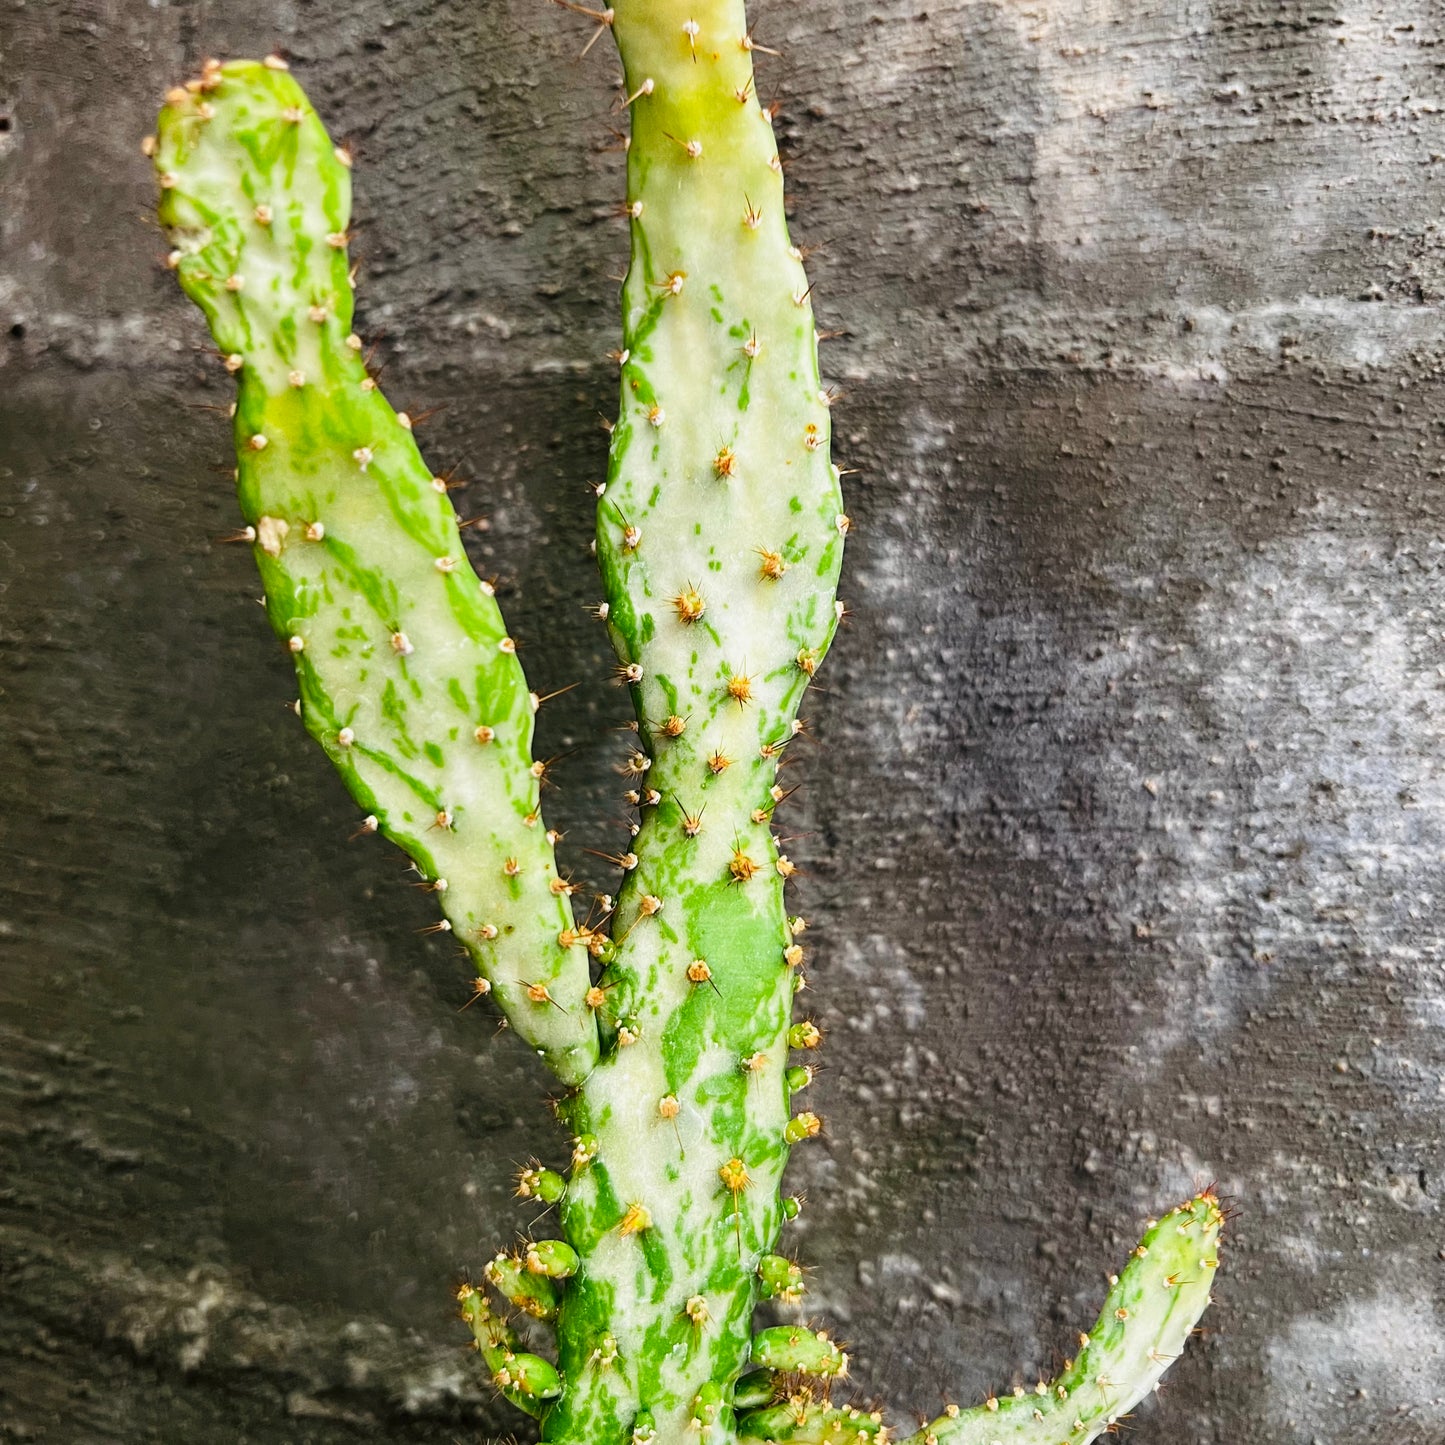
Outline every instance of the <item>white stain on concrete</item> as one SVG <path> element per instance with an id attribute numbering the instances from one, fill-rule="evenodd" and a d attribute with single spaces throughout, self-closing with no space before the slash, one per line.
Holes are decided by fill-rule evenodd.
<path id="1" fill-rule="evenodd" d="M 1177 709 L 1171 758 L 1137 755 L 1127 729 L 1110 729 L 1108 774 L 1137 777 L 1150 802 L 1101 791 L 1103 831 L 1138 836 L 1132 872 L 1116 878 L 1116 907 L 1141 939 L 1156 945 L 1158 997 L 1141 1011 L 1150 1020 L 1135 1048 L 1142 1062 L 1159 1065 L 1175 1047 L 1234 1027 L 1286 977 L 1297 990 L 1303 966 L 1318 986 L 1341 985 L 1363 967 L 1401 980 L 1407 1038 L 1387 1043 L 1362 1025 L 1358 1056 L 1319 1059 L 1319 1071 L 1367 1069 L 1409 1097 L 1436 1108 L 1445 1089 L 1445 1057 L 1428 1024 L 1445 1013 L 1445 969 L 1422 924 L 1436 913 L 1445 878 L 1445 674 L 1431 578 L 1445 562 L 1445 546 L 1434 539 L 1361 534 L 1359 521 L 1322 504 L 1300 519 L 1301 530 L 1244 555 L 1229 574 L 1206 578 L 1183 646 L 1134 628 L 1079 667 L 1070 686 L 1077 696 L 1108 694 L 1126 708 L 1148 672 L 1168 668 Z M 1121 571 L 1110 580 L 1127 595 L 1143 580 Z M 1361 957 L 1361 935 L 1397 944 Z M 1217 551 L 1230 556 L 1234 544 L 1222 537 Z"/>
<path id="2" fill-rule="evenodd" d="M 1445 1316 L 1425 1290 L 1382 1289 L 1371 1298 L 1348 1300 L 1334 1310 L 1298 1317 L 1266 1346 L 1265 1363 L 1270 1386 L 1260 1397 L 1284 1439 L 1302 1445 L 1333 1440 L 1345 1427 L 1353 1431 L 1369 1420 L 1377 1421 L 1380 1441 L 1435 1440 L 1445 1438 Z"/>

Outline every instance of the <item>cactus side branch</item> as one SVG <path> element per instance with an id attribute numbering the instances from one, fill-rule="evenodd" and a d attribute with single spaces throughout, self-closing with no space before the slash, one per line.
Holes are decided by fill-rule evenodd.
<path id="1" fill-rule="evenodd" d="M 440 904 L 438 928 L 456 937 L 518 1034 L 568 1083 L 579 1083 L 597 1061 L 597 1025 L 583 1002 L 591 979 L 538 800 L 540 773 L 531 753 L 534 703 L 494 597 L 468 562 L 445 482 L 423 463 L 406 414 L 394 412 L 369 374 L 352 326 L 353 297 L 347 252 L 351 197 L 349 156 L 334 146 L 296 80 L 276 60 L 208 65 L 202 77 L 168 96 L 152 150 L 161 188 L 160 218 L 173 242 L 169 262 L 185 292 L 200 306 L 238 391 L 234 415 L 238 494 L 265 588 L 268 617 L 297 667 L 300 718 L 331 759 L 364 812 L 363 828 L 382 833 L 406 851 Z"/>

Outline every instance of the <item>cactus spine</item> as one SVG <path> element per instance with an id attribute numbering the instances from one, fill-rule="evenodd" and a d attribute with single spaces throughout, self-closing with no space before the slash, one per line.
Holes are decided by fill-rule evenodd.
<path id="1" fill-rule="evenodd" d="M 627 169 L 632 252 L 624 296 L 621 402 L 596 519 L 607 623 L 638 713 L 638 746 L 630 765 L 639 820 L 607 931 L 577 922 L 539 808 L 530 694 L 491 593 L 469 568 L 447 492 L 367 373 L 351 323 L 348 167 L 282 62 L 215 64 L 168 98 L 154 146 L 173 270 L 204 313 L 239 392 L 235 415 L 238 488 L 274 626 L 297 665 L 301 715 L 377 829 L 407 850 L 478 969 L 478 985 L 569 1088 L 557 1111 L 574 1135 L 570 1170 L 527 1167 L 518 1194 L 559 1206 L 564 1240 L 540 1240 L 490 1261 L 484 1279 L 513 1310 L 555 1328 L 557 1364 L 530 1353 L 478 1288 L 460 1291 L 461 1313 L 497 1389 L 540 1420 L 543 1440 L 574 1445 L 719 1445 L 738 1440 L 885 1442 L 883 1416 L 829 1403 L 848 1358 L 826 1333 L 794 1324 L 749 1333 L 759 1294 L 791 1306 L 802 1293 L 799 1267 L 772 1251 L 797 1202 L 778 1197 L 789 1147 L 819 1132 L 817 1115 L 790 1107 L 812 1073 L 788 1057 L 820 1042 L 812 1023 L 791 1021 L 803 954 L 783 901 L 790 865 L 771 835 L 779 759 L 798 731 L 797 707 L 838 626 L 835 588 L 848 524 L 832 462 L 808 284 L 784 223 L 781 172 L 769 118 L 757 103 L 742 0 L 624 0 L 593 17 L 612 27 L 622 56 L 633 129 Z M 941 1417 L 913 1440 L 1082 1445 L 1152 1386 L 1205 1305 L 1221 1218 L 1207 1194 L 1156 1225 L 1119 1281 L 1077 1360 L 1027 1408 L 1012 1399 Z"/>

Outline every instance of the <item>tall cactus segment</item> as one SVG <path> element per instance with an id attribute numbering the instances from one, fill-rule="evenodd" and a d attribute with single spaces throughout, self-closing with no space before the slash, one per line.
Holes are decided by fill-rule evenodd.
<path id="1" fill-rule="evenodd" d="M 457 1300 L 491 1382 L 557 1445 L 887 1445 L 883 1414 L 831 1399 L 848 1357 L 825 1332 L 796 1322 L 750 1332 L 759 1297 L 793 1308 L 802 1297 L 802 1269 L 775 1249 L 799 1202 L 778 1193 L 790 1147 L 821 1131 L 816 1114 L 792 1110 L 820 1031 L 792 1015 L 804 954 L 783 896 L 792 867 L 771 834 L 781 760 L 801 729 L 796 711 L 839 623 L 835 590 L 848 523 L 829 449 L 828 397 L 820 388 L 810 290 L 784 220 L 781 172 L 769 117 L 757 104 L 742 0 L 622 0 L 604 12 L 561 0 L 613 29 L 625 66 L 631 263 L 624 289 L 621 402 L 596 520 L 607 623 L 637 710 L 637 745 L 626 766 L 639 819 L 607 925 L 578 925 L 540 813 L 531 739 L 534 706 L 490 590 L 469 568 L 445 489 L 367 373 L 350 323 L 349 169 L 282 62 L 206 64 L 201 77 L 169 95 L 153 150 L 177 278 L 203 310 L 239 393 L 235 414 L 239 493 L 275 627 L 297 665 L 301 714 L 377 830 L 408 851 L 490 990 L 517 1031 L 570 1087 L 557 1109 L 574 1138 L 566 1174 L 534 1162 L 520 1173 L 518 1195 L 557 1210 L 565 1239 L 534 1239 L 484 1266 L 485 1288 L 464 1285 Z M 1206 1306 L 1222 1218 L 1207 1193 L 1152 1226 L 1063 1375 L 1038 1391 L 943 1414 L 907 1445 L 1086 1445 L 1154 1385 Z M 523 1347 L 544 1326 L 556 1333 L 556 1364 Z"/>
<path id="2" fill-rule="evenodd" d="M 208 64 L 201 78 L 170 93 L 151 148 L 162 191 L 160 217 L 175 247 L 167 258 L 185 292 L 200 306 L 239 390 L 234 415 L 238 492 L 265 587 L 268 616 L 296 662 L 302 720 L 330 757 L 366 815 L 364 828 L 383 833 L 406 850 L 442 905 L 441 928 L 461 941 L 517 1032 L 570 1084 L 583 1079 L 597 1060 L 597 1026 L 584 1001 L 591 978 L 568 898 L 538 806 L 539 772 L 531 757 L 534 704 L 492 594 L 468 563 L 446 487 L 421 460 L 407 416 L 393 411 L 369 376 L 351 325 L 353 299 L 346 252 L 350 209 L 349 159 L 332 141 L 283 62 Z"/>
<path id="3" fill-rule="evenodd" d="M 563 1224 L 585 1263 L 558 1311 L 561 1366 L 569 1380 L 595 1373 L 589 1390 L 565 1393 L 542 1431 L 553 1442 L 626 1440 L 639 1414 L 660 1441 L 734 1438 L 733 1386 L 749 1357 L 748 1325 L 783 1216 L 778 1186 L 791 1143 L 818 1131 L 814 1115 L 791 1117 L 789 1043 L 816 1043 L 810 1024 L 789 1040 L 790 1016 L 802 950 L 790 931 L 782 890 L 791 868 L 770 834 L 781 757 L 796 733 L 797 706 L 838 625 L 835 592 L 847 523 L 829 450 L 828 402 L 820 387 L 809 286 L 784 221 L 781 170 L 770 122 L 756 100 L 744 7 L 735 0 L 620 0 L 609 16 L 622 55 L 631 121 L 627 205 L 633 248 L 624 294 L 621 400 L 596 526 L 611 634 L 638 713 L 635 797 L 642 817 L 618 900 L 612 935 L 619 953 L 601 978 L 604 1061 L 562 1113 L 590 1152 L 563 1201 Z M 835 1377 L 846 1364 L 836 1346 L 811 1332 L 766 1364 Z M 609 1373 L 591 1367 L 604 1332 L 618 1351 Z"/>

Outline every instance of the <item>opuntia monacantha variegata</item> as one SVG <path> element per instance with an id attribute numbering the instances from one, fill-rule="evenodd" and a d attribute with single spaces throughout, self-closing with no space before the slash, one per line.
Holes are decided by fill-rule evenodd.
<path id="1" fill-rule="evenodd" d="M 622 56 L 632 131 L 627 165 L 631 260 L 622 299 L 621 400 L 595 523 L 606 619 L 639 719 L 630 790 L 640 820 L 606 924 L 580 920 L 541 813 L 531 731 L 536 707 L 489 585 L 471 569 L 447 490 L 369 374 L 352 322 L 349 156 L 335 146 L 283 61 L 213 63 L 169 96 L 152 143 L 173 270 L 199 306 L 237 386 L 237 487 L 274 627 L 296 663 L 301 713 L 376 830 L 404 848 L 438 898 L 440 921 L 475 961 L 478 986 L 570 1090 L 558 1108 L 574 1139 L 567 1169 L 525 1168 L 518 1193 L 558 1209 L 564 1236 L 495 1257 L 483 1276 L 509 1308 L 555 1329 L 556 1363 L 529 1352 L 479 1288 L 462 1288 L 461 1311 L 496 1388 L 540 1421 L 543 1440 L 583 1445 L 886 1441 L 882 1414 L 831 1402 L 848 1357 L 826 1333 L 800 1323 L 750 1333 L 759 1294 L 796 1309 L 803 1274 L 775 1248 L 797 1205 L 778 1193 L 790 1146 L 820 1132 L 821 1120 L 789 1101 L 812 1077 L 789 1053 L 818 1046 L 818 1030 L 791 1017 L 803 952 L 783 897 L 792 868 L 772 836 L 780 762 L 798 730 L 797 706 L 831 644 L 841 610 L 834 594 L 849 524 L 830 452 L 829 398 L 820 385 L 810 286 L 785 224 L 781 167 L 769 117 L 755 98 L 752 43 L 740 0 L 621 0 L 592 17 L 612 29 Z M 1060 1377 L 967 1411 L 951 1408 L 912 1437 L 912 1445 L 1084 1445 L 1133 1407 L 1177 1354 L 1208 1300 L 1223 1217 L 1208 1192 L 1153 1224 Z"/>

